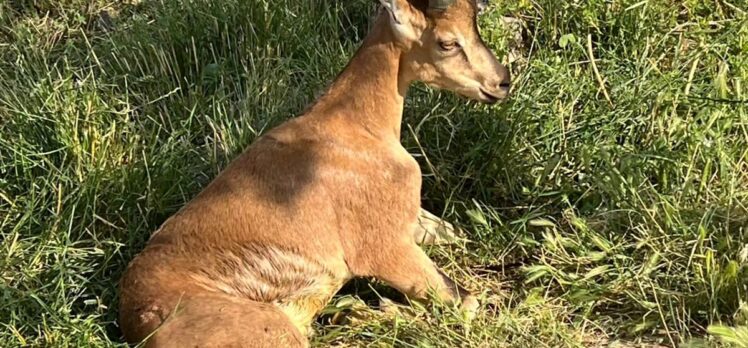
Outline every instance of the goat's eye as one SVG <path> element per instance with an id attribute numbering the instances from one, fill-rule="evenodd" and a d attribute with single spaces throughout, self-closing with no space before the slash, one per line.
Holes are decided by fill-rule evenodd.
<path id="1" fill-rule="evenodd" d="M 439 46 L 442 51 L 452 51 L 459 48 L 460 46 L 458 42 L 456 41 L 439 41 Z"/>

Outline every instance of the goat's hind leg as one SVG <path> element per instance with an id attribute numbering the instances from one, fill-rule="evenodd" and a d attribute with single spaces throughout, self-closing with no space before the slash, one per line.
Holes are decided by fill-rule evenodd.
<path id="1" fill-rule="evenodd" d="M 418 222 L 414 230 L 414 240 L 421 245 L 434 245 L 447 244 L 455 242 L 458 239 L 455 227 L 450 223 L 443 220 L 434 214 L 422 208 L 419 213 Z"/>
<path id="2" fill-rule="evenodd" d="M 204 295 L 183 299 L 170 316 L 146 341 L 145 347 L 171 348 L 192 347 L 206 348 L 211 347 L 274 348 L 278 347 L 301 348 L 308 348 L 308 341 L 291 322 L 287 316 L 273 305 L 220 295 Z"/>

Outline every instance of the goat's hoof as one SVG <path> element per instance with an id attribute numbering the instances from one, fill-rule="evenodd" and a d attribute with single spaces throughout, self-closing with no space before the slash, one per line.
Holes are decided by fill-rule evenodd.
<path id="1" fill-rule="evenodd" d="M 467 322 L 471 322 L 477 315 L 480 308 L 480 303 L 476 296 L 468 295 L 463 297 L 460 305 L 460 309 L 463 319 Z"/>
<path id="2" fill-rule="evenodd" d="M 460 231 L 454 225 L 427 211 L 427 210 L 422 209 L 418 218 L 418 224 L 414 233 L 414 238 L 417 243 L 421 245 L 437 245 L 452 244 L 459 240 L 458 234 Z"/>

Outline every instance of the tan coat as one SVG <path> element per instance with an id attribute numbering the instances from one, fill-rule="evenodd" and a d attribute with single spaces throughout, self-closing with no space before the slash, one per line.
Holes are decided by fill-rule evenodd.
<path id="1" fill-rule="evenodd" d="M 460 301 L 472 309 L 478 303 L 438 269 L 416 243 L 420 205 L 421 174 L 418 164 L 399 143 L 403 101 L 412 80 L 420 80 L 491 103 L 506 95 L 508 75 L 482 43 L 475 28 L 475 4 L 470 0 L 460 0 L 445 11 L 428 10 L 425 1 L 390 0 L 357 54 L 324 95 L 304 114 L 264 134 L 179 212 L 165 222 L 129 266 L 121 281 L 120 324 L 129 342 L 147 341 L 147 347 L 307 347 L 306 335 L 315 316 L 346 281 L 354 277 L 377 277 L 413 298 L 424 299 L 431 290 L 444 301 Z M 441 34 L 461 45 L 459 55 L 446 49 Z"/>

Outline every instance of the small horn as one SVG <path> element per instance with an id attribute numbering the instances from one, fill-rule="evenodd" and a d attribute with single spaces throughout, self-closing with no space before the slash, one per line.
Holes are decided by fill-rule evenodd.
<path id="1" fill-rule="evenodd" d="M 445 10 L 454 3 L 455 0 L 429 0 L 429 8 L 439 10 Z"/>

